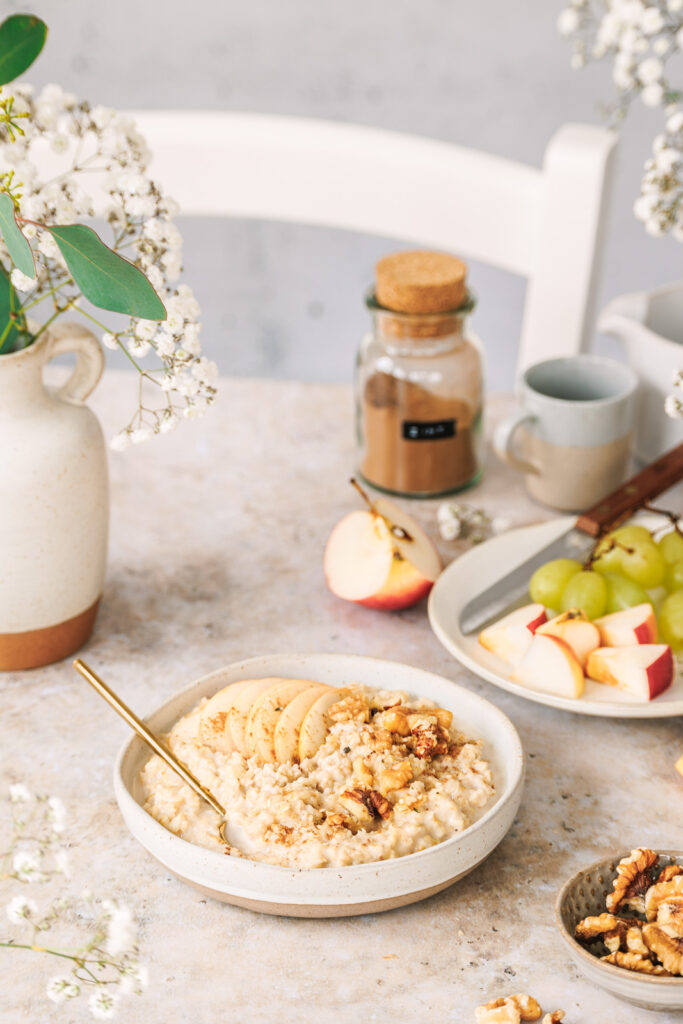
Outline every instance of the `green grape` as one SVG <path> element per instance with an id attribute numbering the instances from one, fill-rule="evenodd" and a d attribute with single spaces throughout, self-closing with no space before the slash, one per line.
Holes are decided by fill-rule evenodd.
<path id="1" fill-rule="evenodd" d="M 666 570 L 665 585 L 669 592 L 674 592 L 683 589 L 683 560 L 668 565 Z"/>
<path id="2" fill-rule="evenodd" d="M 667 564 L 672 564 L 683 560 L 683 534 L 673 529 L 672 531 L 664 535 L 657 543 L 658 550 Z"/>
<path id="3" fill-rule="evenodd" d="M 659 613 L 659 629 L 661 641 L 670 645 L 674 651 L 679 652 L 683 651 L 683 591 L 677 591 L 666 598 L 661 605 Z"/>
<path id="4" fill-rule="evenodd" d="M 627 525 L 614 530 L 611 535 L 625 545 L 654 544 L 652 533 L 646 527 L 639 525 Z"/>
<path id="5" fill-rule="evenodd" d="M 606 613 L 612 613 L 647 602 L 652 603 L 648 594 L 641 586 L 621 575 L 614 573 L 608 573 L 603 576 L 607 586 L 607 600 Z"/>
<path id="6" fill-rule="evenodd" d="M 658 587 L 664 582 L 666 564 L 660 552 L 652 541 L 646 542 L 631 540 L 628 544 L 628 551 L 622 550 L 621 569 L 622 574 L 647 589 Z"/>
<path id="7" fill-rule="evenodd" d="M 589 619 L 595 619 L 603 615 L 606 609 L 608 593 L 607 584 L 601 575 L 589 570 L 584 570 L 572 576 L 563 591 L 561 608 L 564 612 L 573 609 L 581 609 Z"/>
<path id="8" fill-rule="evenodd" d="M 614 534 L 610 533 L 599 541 L 595 551 L 595 556 L 592 565 L 592 569 L 602 574 L 613 573 L 621 573 L 622 549 L 614 544 Z"/>
<path id="9" fill-rule="evenodd" d="M 532 601 L 542 604 L 545 608 L 560 609 L 563 591 L 571 578 L 581 571 L 581 564 L 573 559 L 561 558 L 548 562 L 535 571 L 530 580 L 529 591 Z"/>

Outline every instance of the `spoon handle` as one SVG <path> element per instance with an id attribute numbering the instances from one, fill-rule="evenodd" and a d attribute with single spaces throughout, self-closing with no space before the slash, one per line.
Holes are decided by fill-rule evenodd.
<path id="1" fill-rule="evenodd" d="M 156 736 L 134 713 L 119 696 L 115 694 L 93 670 L 79 658 L 73 662 L 74 667 L 104 699 L 153 750 L 174 771 L 189 785 L 198 796 L 206 802 L 220 815 L 225 819 L 226 813 L 222 806 L 202 785 L 197 779 L 161 742 Z"/>

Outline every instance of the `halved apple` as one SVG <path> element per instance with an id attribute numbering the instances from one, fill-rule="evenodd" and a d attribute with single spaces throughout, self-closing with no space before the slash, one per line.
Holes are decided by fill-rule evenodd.
<path id="1" fill-rule="evenodd" d="M 539 626 L 537 631 L 541 634 L 554 636 L 567 643 L 576 656 L 582 668 L 584 668 L 589 654 L 601 645 L 601 636 L 597 627 L 587 617 L 583 611 L 577 609 L 573 609 L 562 613 L 550 621 Z"/>
<path id="2" fill-rule="evenodd" d="M 587 663 L 587 675 L 593 680 L 620 688 L 645 701 L 651 700 L 667 689 L 673 681 L 675 672 L 672 651 L 668 645 L 660 644 L 636 644 L 624 647 L 602 647 L 591 653 Z"/>
<path id="3" fill-rule="evenodd" d="M 533 637 L 528 649 L 516 671 L 510 678 L 532 689 L 574 699 L 579 697 L 584 693 L 585 681 L 583 671 L 579 662 L 571 647 L 561 638 L 551 635 L 544 635 L 538 632 Z"/>
<path id="4" fill-rule="evenodd" d="M 230 684 L 219 691 L 204 705 L 199 714 L 198 735 L 200 742 L 214 750 L 230 755 L 236 748 L 233 741 L 229 723 L 229 716 L 239 696 L 246 687 L 252 685 L 253 679 Z"/>
<path id="5" fill-rule="evenodd" d="M 313 756 L 324 742 L 331 724 L 328 714 L 330 708 L 350 694 L 349 688 L 335 688 L 321 695 L 311 706 L 302 721 L 299 736 L 299 760 L 303 762 L 305 758 Z"/>
<path id="6" fill-rule="evenodd" d="M 293 699 L 304 691 L 308 691 L 316 688 L 316 684 L 306 680 L 283 680 L 267 689 L 254 700 L 248 715 L 245 733 L 245 742 L 248 756 L 256 756 L 262 763 L 276 763 L 274 743 L 274 735 L 278 720 L 282 712 Z"/>
<path id="7" fill-rule="evenodd" d="M 548 619 L 543 604 L 529 604 L 508 614 L 481 632 L 478 638 L 480 645 L 511 665 L 518 665 L 530 645 L 534 632 Z"/>
<path id="8" fill-rule="evenodd" d="M 324 571 L 329 588 L 338 597 L 377 609 L 396 610 L 408 607 L 420 600 L 428 593 L 442 569 L 441 559 L 434 545 L 417 521 L 389 500 L 382 498 L 371 501 L 362 489 L 358 488 L 368 505 L 368 509 L 351 512 L 338 523 L 329 537 L 324 553 Z"/>
<path id="9" fill-rule="evenodd" d="M 234 747 L 245 757 L 249 756 L 246 740 L 246 729 L 248 717 L 252 706 L 258 697 L 272 687 L 282 682 L 280 677 L 268 677 L 262 679 L 250 680 L 240 691 L 230 710 L 228 719 L 231 736 Z"/>
<path id="10" fill-rule="evenodd" d="M 644 603 L 607 615 L 595 620 L 595 624 L 600 631 L 602 647 L 617 647 L 630 646 L 638 644 L 656 644 L 658 639 L 657 624 L 653 607 L 650 603 Z"/>
<path id="11" fill-rule="evenodd" d="M 307 713 L 312 706 L 330 687 L 324 684 L 317 684 L 302 692 L 291 700 L 278 717 L 273 740 L 276 759 L 277 763 L 286 763 L 299 760 L 299 737 L 302 723 Z"/>

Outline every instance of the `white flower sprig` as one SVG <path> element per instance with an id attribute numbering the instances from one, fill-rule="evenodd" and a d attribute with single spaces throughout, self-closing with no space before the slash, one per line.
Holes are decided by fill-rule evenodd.
<path id="1" fill-rule="evenodd" d="M 473 506 L 457 502 L 447 501 L 441 503 L 437 509 L 437 522 L 441 538 L 446 541 L 467 540 L 474 544 L 480 543 L 491 536 L 504 532 L 510 528 L 510 521 L 501 517 L 492 518 L 482 509 L 478 509 Z"/>
<path id="2" fill-rule="evenodd" d="M 97 900 L 88 891 L 75 900 L 60 898 L 44 904 L 42 910 L 38 901 L 22 892 L 11 897 L 5 905 L 5 916 L 8 923 L 19 929 L 18 934 L 0 938 L 0 949 L 28 950 L 55 958 L 69 965 L 67 973 L 61 972 L 49 978 L 46 984 L 46 997 L 57 1005 L 83 997 L 94 1019 L 108 1019 L 115 1015 L 121 997 L 131 994 L 141 994 L 148 984 L 148 970 L 140 961 L 137 940 L 137 928 L 132 912 L 125 904 L 107 899 Z M 32 794 L 25 785 L 19 783 L 10 787 L 9 794 L 12 821 L 9 845 L 0 855 L 0 879 L 14 881 L 26 885 L 69 875 L 67 852 L 61 843 L 66 821 L 65 807 L 59 798 Z M 64 926 L 88 931 L 75 949 L 45 944 L 45 933 Z"/>
<path id="3" fill-rule="evenodd" d="M 634 213 L 652 236 L 669 234 L 683 243 L 683 94 L 679 85 L 671 83 L 669 62 L 677 56 L 679 69 L 683 46 L 683 0 L 573 0 L 558 16 L 559 33 L 570 39 L 573 47 L 572 68 L 582 68 L 591 60 L 611 59 L 613 81 L 617 91 L 616 101 L 604 110 L 615 127 L 626 117 L 632 103 L 638 98 L 648 107 L 664 109 L 663 129 L 654 138 L 651 158 L 645 162 L 640 195 L 634 203 Z M 679 398 L 670 395 L 664 410 L 671 416 L 683 416 L 683 407 Z"/>
<path id="4" fill-rule="evenodd" d="M 112 447 L 118 450 L 174 428 L 183 417 L 193 417 L 205 411 L 215 398 L 216 365 L 201 355 L 199 305 L 187 284 L 175 285 L 182 271 L 182 238 L 173 221 L 177 206 L 147 174 L 150 152 L 131 120 L 109 108 L 90 105 L 55 85 L 46 86 L 36 97 L 30 84 L 14 84 L 12 114 L 21 118 L 22 134 L 10 133 L 8 125 L 0 123 L 0 184 L 18 200 L 24 233 L 33 243 L 37 276 L 31 280 L 15 267 L 10 278 L 22 301 L 20 313 L 34 317 L 45 309 L 43 328 L 64 312 L 77 312 L 103 329 L 102 341 L 107 348 L 121 348 L 140 374 L 137 407 L 127 426 L 112 439 Z M 81 307 L 82 297 L 55 242 L 40 224 L 61 225 L 95 215 L 94 193 L 103 189 L 109 201 L 106 217 L 112 236 L 110 247 L 133 262 L 143 272 L 167 309 L 167 319 L 160 323 L 131 317 L 122 326 L 106 325 Z M 47 177 L 39 172 L 47 145 L 58 158 L 59 170 Z M 8 250 L 0 238 L 0 264 L 10 265 Z M 163 401 L 148 404 L 147 394 L 154 390 Z M 142 365 L 147 356 L 156 357 L 156 366 Z"/>

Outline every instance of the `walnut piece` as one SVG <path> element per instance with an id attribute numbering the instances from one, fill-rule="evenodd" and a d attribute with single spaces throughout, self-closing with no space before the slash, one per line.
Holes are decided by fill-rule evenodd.
<path id="1" fill-rule="evenodd" d="M 410 734 L 410 727 L 405 709 L 398 707 L 394 707 L 384 712 L 378 716 L 379 724 L 390 733 L 396 733 L 402 736 L 406 736 Z"/>
<path id="2" fill-rule="evenodd" d="M 644 914 L 644 894 L 652 884 L 652 870 L 659 858 L 657 853 L 647 848 L 636 848 L 617 865 L 617 876 L 612 883 L 614 891 L 607 896 L 606 902 L 607 910 L 614 913 L 623 906 Z"/>
<path id="3" fill-rule="evenodd" d="M 376 812 L 383 819 L 387 819 L 392 814 L 392 806 L 388 800 L 380 793 L 374 789 L 369 790 L 369 801 Z"/>
<path id="4" fill-rule="evenodd" d="M 606 933 L 610 933 L 617 929 L 621 919 L 612 914 L 607 913 L 603 913 L 598 916 L 589 916 L 578 923 L 575 928 L 575 937 L 581 942 L 589 942 Z"/>
<path id="5" fill-rule="evenodd" d="M 602 961 L 623 968 L 636 972 L 654 975 L 666 975 L 667 971 L 662 966 L 654 963 L 651 959 L 642 956 L 636 953 L 616 951 L 601 958 Z"/>
<path id="6" fill-rule="evenodd" d="M 669 881 L 676 876 L 683 875 L 683 867 L 677 864 L 667 864 L 661 871 L 657 879 L 657 883 Z"/>
<path id="7" fill-rule="evenodd" d="M 385 796 L 390 791 L 402 789 L 408 782 L 412 781 L 414 775 L 412 766 L 409 760 L 403 760 L 380 772 L 378 788 L 381 794 Z"/>
<path id="8" fill-rule="evenodd" d="M 519 993 L 511 996 L 502 997 L 476 1008 L 476 1016 L 477 1024 L 518 1024 L 522 1021 L 536 1021 L 541 1017 L 542 1011 L 540 1006 L 534 998 L 524 993 Z"/>
<path id="9" fill-rule="evenodd" d="M 537 1021 L 541 1016 L 542 1010 L 536 999 L 529 995 L 524 993 L 519 993 L 509 997 L 518 1005 L 520 1012 L 521 1020 L 526 1021 Z"/>
<path id="10" fill-rule="evenodd" d="M 353 691 L 348 695 L 330 707 L 328 714 L 330 720 L 336 723 L 341 722 L 355 721 L 361 723 L 367 723 L 370 719 L 370 708 L 367 700 L 361 692 Z"/>
<path id="11" fill-rule="evenodd" d="M 452 724 L 453 718 L 453 713 L 446 709 L 438 708 L 435 709 L 435 713 L 438 725 L 442 728 L 448 730 Z"/>
<path id="12" fill-rule="evenodd" d="M 358 787 L 351 790 L 347 790 L 340 794 L 339 800 L 343 807 L 361 824 L 368 824 L 374 819 L 374 807 L 368 805 L 368 800 L 367 795 L 369 791 L 361 787 Z"/>
<path id="13" fill-rule="evenodd" d="M 434 722 L 426 725 L 420 721 L 410 728 L 413 739 L 413 752 L 418 758 L 426 760 L 447 753 L 449 748 L 449 737 L 447 731 Z"/>
<path id="14" fill-rule="evenodd" d="M 663 965 L 665 971 L 673 975 L 683 975 L 683 938 L 669 935 L 657 924 L 648 923 L 643 926 L 643 937 L 647 945 L 656 955 Z"/>
<path id="15" fill-rule="evenodd" d="M 542 1018 L 541 1024 L 559 1024 L 565 1017 L 565 1011 L 560 1009 L 547 1014 Z"/>
<path id="16" fill-rule="evenodd" d="M 359 757 L 353 760 L 353 774 L 354 780 L 362 787 L 372 788 L 374 781 L 373 775 L 363 759 Z"/>
<path id="17" fill-rule="evenodd" d="M 658 882 L 649 888 L 645 896 L 644 907 L 644 911 L 648 921 L 653 921 L 657 918 L 659 905 L 675 896 L 683 896 L 683 875 L 678 875 L 668 881 Z"/>
<path id="18" fill-rule="evenodd" d="M 656 922 L 669 936 L 683 938 L 683 895 L 678 895 L 670 897 L 659 904 Z"/>
<path id="19" fill-rule="evenodd" d="M 638 954 L 644 957 L 649 957 L 649 950 L 643 939 L 642 930 L 642 925 L 639 923 L 633 923 L 627 930 L 625 944 L 627 951 Z"/>

